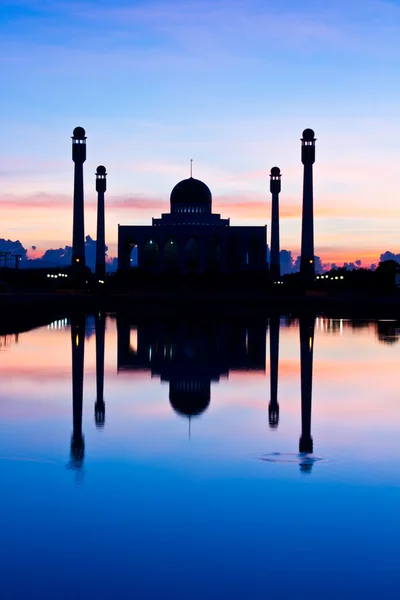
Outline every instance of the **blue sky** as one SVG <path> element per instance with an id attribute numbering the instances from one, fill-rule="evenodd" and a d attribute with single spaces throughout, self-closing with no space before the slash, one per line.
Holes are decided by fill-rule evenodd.
<path id="1" fill-rule="evenodd" d="M 215 210 L 235 224 L 266 224 L 270 220 L 269 169 L 276 164 L 283 172 L 281 203 L 281 245 L 298 253 L 300 242 L 301 173 L 299 138 L 304 127 L 314 127 L 318 139 L 315 173 L 316 250 L 325 262 L 362 259 L 365 265 L 387 249 L 399 252 L 400 213 L 397 169 L 400 126 L 398 117 L 400 44 L 400 1 L 374 0 L 325 0 L 152 2 L 54 2 L 28 1 L 2 2 L 0 48 L 2 78 L 7 86 L 0 99 L 3 116 L 3 143 L 1 147 L 0 237 L 21 239 L 25 246 L 56 247 L 70 243 L 72 222 L 71 207 L 72 173 L 70 138 L 75 125 L 84 125 L 88 136 L 88 157 L 86 165 L 87 233 L 95 235 L 94 174 L 97 164 L 106 164 L 109 174 L 108 186 L 107 237 L 111 250 L 115 250 L 118 223 L 146 223 L 168 207 L 169 192 L 175 183 L 189 174 L 189 159 L 194 158 L 194 176 L 204 180 L 213 192 Z"/>

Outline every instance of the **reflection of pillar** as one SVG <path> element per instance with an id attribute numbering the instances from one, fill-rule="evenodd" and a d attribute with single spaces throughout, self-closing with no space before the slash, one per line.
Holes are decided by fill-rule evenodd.
<path id="1" fill-rule="evenodd" d="M 269 424 L 271 428 L 277 428 L 279 421 L 278 387 L 278 375 L 279 353 L 279 340 L 280 316 L 274 316 L 270 318 L 270 330 L 269 334 L 270 340 L 270 389 L 269 418 Z"/>
<path id="2" fill-rule="evenodd" d="M 104 425 L 105 419 L 104 386 L 104 365 L 105 343 L 105 317 L 104 313 L 98 313 L 95 318 L 96 338 L 96 391 L 97 393 L 95 407 L 95 422 L 97 427 L 101 429 Z"/>
<path id="3" fill-rule="evenodd" d="M 72 468 L 79 469 L 82 467 L 84 456 L 84 438 L 82 432 L 83 389 L 84 369 L 85 319 L 85 315 L 73 316 L 71 322 L 72 363 L 72 382 L 73 404 L 73 431 L 71 439 L 71 450 L 70 452 Z"/>
<path id="4" fill-rule="evenodd" d="M 314 337 L 314 333 L 315 317 L 308 315 L 300 317 L 300 341 L 301 375 L 301 411 L 302 431 L 299 443 L 299 452 L 313 453 L 313 442 L 311 434 L 312 388 L 313 353 Z"/>

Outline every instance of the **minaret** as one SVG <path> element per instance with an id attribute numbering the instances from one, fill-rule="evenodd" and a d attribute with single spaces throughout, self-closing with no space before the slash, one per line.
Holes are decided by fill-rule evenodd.
<path id="1" fill-rule="evenodd" d="M 85 248 L 84 225 L 84 199 L 83 176 L 83 164 L 86 159 L 86 139 L 85 130 L 81 127 L 76 127 L 73 132 L 72 143 L 72 158 L 75 164 L 74 169 L 74 194 L 73 217 L 73 237 L 72 260 L 72 269 L 75 275 L 82 275 L 85 270 Z"/>
<path id="2" fill-rule="evenodd" d="M 271 228 L 270 268 L 270 279 L 274 282 L 279 281 L 280 277 L 280 250 L 279 227 L 279 194 L 281 190 L 281 175 L 279 167 L 272 167 L 270 175 L 270 189 L 272 196 Z"/>
<path id="3" fill-rule="evenodd" d="M 71 448 L 70 452 L 71 460 L 70 467 L 76 469 L 80 469 L 83 464 L 85 443 L 82 431 L 83 393 L 84 365 L 85 326 L 85 315 L 72 316 L 71 323 L 72 364 L 72 383 L 73 405 L 73 431 L 71 439 Z"/>
<path id="4" fill-rule="evenodd" d="M 302 144 L 302 162 L 304 166 L 303 191 L 302 224 L 301 255 L 300 272 L 302 280 L 308 283 L 314 281 L 315 274 L 314 255 L 314 229 L 313 206 L 313 165 L 315 161 L 315 135 L 313 129 L 305 129 L 301 140 Z"/>
<path id="5" fill-rule="evenodd" d="M 300 347 L 301 369 L 301 416 L 302 430 L 299 445 L 299 452 L 304 453 L 313 453 L 313 440 L 311 436 L 311 420 L 312 398 L 312 382 L 313 360 L 314 331 L 315 321 L 314 316 L 305 315 L 300 317 Z"/>
<path id="6" fill-rule="evenodd" d="M 96 247 L 96 266 L 95 270 L 96 276 L 99 280 L 104 282 L 106 274 L 105 253 L 105 203 L 104 196 L 106 189 L 106 168 L 101 165 L 97 167 L 96 176 L 96 190 L 98 194 L 97 230 Z"/>
<path id="7" fill-rule="evenodd" d="M 105 317 L 104 313 L 100 312 L 95 316 L 96 342 L 96 387 L 97 395 L 95 405 L 95 419 L 96 427 L 100 428 L 104 427 L 105 417 L 104 386 L 104 365 L 105 343 Z"/>
<path id="8" fill-rule="evenodd" d="M 270 401 L 268 409 L 270 427 L 274 429 L 278 427 L 279 421 L 278 387 L 278 375 L 279 353 L 279 340 L 280 318 L 279 316 L 274 316 L 270 318 L 269 327 L 270 349 Z"/>

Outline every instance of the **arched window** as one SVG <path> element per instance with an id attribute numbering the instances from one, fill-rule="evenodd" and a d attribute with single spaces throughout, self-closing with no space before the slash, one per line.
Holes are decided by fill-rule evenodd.
<path id="1" fill-rule="evenodd" d="M 266 252 L 265 248 L 261 239 L 253 237 L 250 240 L 247 246 L 247 250 L 248 260 L 247 264 L 250 269 L 257 269 L 261 268 L 265 266 L 266 258 Z"/>
<path id="2" fill-rule="evenodd" d="M 237 237 L 233 237 L 229 239 L 227 247 L 227 266 L 229 270 L 234 271 L 242 269 L 242 261 L 241 252 L 240 241 Z"/>
<path id="3" fill-rule="evenodd" d="M 207 241 L 207 250 L 206 254 L 207 268 L 208 271 L 215 271 L 219 270 L 220 258 L 220 251 L 218 241 L 214 238 L 212 238 Z"/>
<path id="4" fill-rule="evenodd" d="M 130 254 L 130 268 L 138 268 L 138 262 L 139 258 L 138 253 L 138 246 L 136 243 L 132 243 L 130 247 L 131 247 Z"/>
<path id="5" fill-rule="evenodd" d="M 164 265 L 167 270 L 179 270 L 180 256 L 179 247 L 176 241 L 171 238 L 164 244 L 164 250 L 163 255 Z"/>
<path id="6" fill-rule="evenodd" d="M 198 243 L 192 237 L 187 243 L 184 248 L 184 266 L 185 270 L 193 272 L 197 271 L 200 265 L 200 252 Z"/>
<path id="7" fill-rule="evenodd" d="M 143 268 L 154 269 L 158 267 L 158 263 L 159 253 L 158 245 L 155 240 L 151 239 L 145 243 L 143 249 L 143 253 L 142 257 L 143 261 Z"/>

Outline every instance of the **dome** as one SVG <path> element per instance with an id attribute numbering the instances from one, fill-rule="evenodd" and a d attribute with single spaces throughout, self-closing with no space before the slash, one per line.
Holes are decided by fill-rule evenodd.
<path id="1" fill-rule="evenodd" d="M 272 169 L 271 167 L 271 176 L 275 176 L 273 177 L 279 176 L 281 172 L 280 170 L 281 169 L 277 167 L 273 167 Z"/>
<path id="2" fill-rule="evenodd" d="M 81 127 L 76 127 L 73 131 L 73 137 L 77 139 L 85 139 L 86 136 L 85 129 Z"/>
<path id="3" fill-rule="evenodd" d="M 190 212 L 211 213 L 211 209 L 212 197 L 211 192 L 207 185 L 201 181 L 191 177 L 190 178 L 180 181 L 173 189 L 170 196 L 171 212 Z"/>
<path id="4" fill-rule="evenodd" d="M 306 141 L 314 141 L 315 137 L 315 134 L 313 130 L 309 128 L 308 128 L 303 131 L 303 140 Z"/>
<path id="5" fill-rule="evenodd" d="M 171 382 L 169 398 L 171 406 L 178 415 L 189 417 L 194 417 L 199 416 L 205 411 L 206 411 L 210 403 L 210 382 L 180 382 Z"/>
<path id="6" fill-rule="evenodd" d="M 101 165 L 97 167 L 97 174 L 100 175 L 106 175 L 106 168 L 103 166 Z"/>

